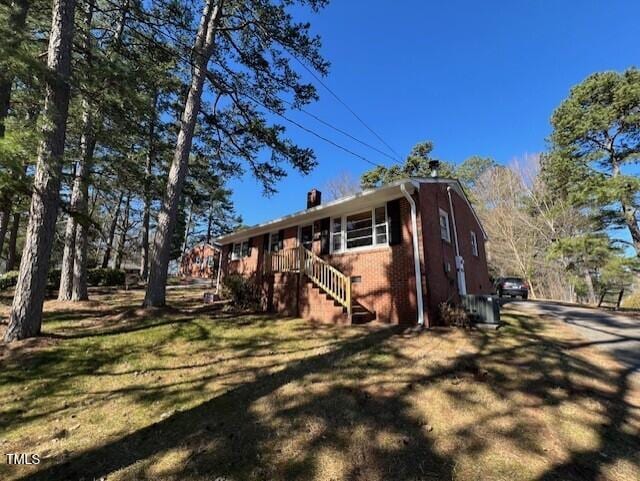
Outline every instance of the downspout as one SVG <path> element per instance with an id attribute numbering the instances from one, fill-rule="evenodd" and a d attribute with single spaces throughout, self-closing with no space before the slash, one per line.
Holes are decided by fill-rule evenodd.
<path id="1" fill-rule="evenodd" d="M 222 268 L 222 254 L 223 250 L 224 249 L 220 248 L 219 259 L 219 263 L 217 275 L 216 286 L 216 294 L 219 295 L 220 279 Z"/>
<path id="2" fill-rule="evenodd" d="M 419 249 L 418 230 L 416 209 L 416 205 L 414 200 L 406 189 L 405 184 L 401 184 L 400 189 L 410 205 L 411 211 L 412 233 L 413 254 L 416 284 L 416 300 L 418 315 L 418 323 L 420 326 L 424 326 L 424 311 L 422 289 L 422 279 L 420 263 Z"/>
<path id="3" fill-rule="evenodd" d="M 449 185 L 447 189 L 449 204 L 450 211 L 452 220 L 454 240 L 455 251 L 456 255 L 456 274 L 458 282 L 459 292 L 460 295 L 466 295 L 466 280 L 464 277 L 464 268 L 462 264 L 463 260 L 460 254 L 457 231 L 457 228 L 451 193 L 452 189 Z"/>

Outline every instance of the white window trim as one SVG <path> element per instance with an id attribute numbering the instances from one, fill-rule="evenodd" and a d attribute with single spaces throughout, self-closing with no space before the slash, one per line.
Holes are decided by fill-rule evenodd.
<path id="1" fill-rule="evenodd" d="M 439 210 L 438 227 L 439 225 L 440 235 L 441 239 L 449 243 L 451 243 L 451 232 L 450 225 L 449 216 L 448 212 L 440 208 Z M 442 231 L 442 226 L 440 222 L 443 217 L 445 218 L 446 224 L 446 228 L 447 236 L 443 238 Z"/>
<path id="2" fill-rule="evenodd" d="M 243 244 L 247 244 L 247 246 L 249 242 L 248 238 L 247 240 L 236 242 L 233 243 L 231 249 L 231 260 L 234 261 L 239 260 L 245 257 L 248 257 L 248 254 L 245 256 L 242 255 L 243 249 Z M 235 252 L 235 248 L 236 244 L 240 246 L 240 255 L 236 255 Z M 248 246 L 248 250 L 250 249 Z"/>
<path id="3" fill-rule="evenodd" d="M 366 209 L 348 213 L 338 217 L 332 217 L 330 220 L 330 253 L 335 254 L 354 253 L 359 252 L 387 247 L 389 246 L 389 227 L 387 207 L 386 204 L 375 206 L 368 210 L 371 212 L 372 234 L 372 243 L 371 245 L 347 248 L 347 226 L 346 217 L 368 211 Z M 341 225 L 340 238 L 341 236 L 341 250 L 334 250 L 334 244 L 333 240 L 334 236 L 338 234 L 333 232 L 334 219 L 340 219 Z M 377 243 L 376 227 L 381 225 L 385 225 L 386 229 L 386 242 L 382 243 Z M 385 220 L 384 224 L 376 224 L 375 219 L 375 210 L 382 207 L 385 209 Z"/>
<path id="4" fill-rule="evenodd" d="M 475 231 L 471 231 L 471 248 L 473 256 L 477 257 L 479 256 L 479 252 L 477 238 Z"/>

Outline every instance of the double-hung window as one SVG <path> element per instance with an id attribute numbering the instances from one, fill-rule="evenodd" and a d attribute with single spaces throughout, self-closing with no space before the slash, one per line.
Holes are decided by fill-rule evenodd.
<path id="1" fill-rule="evenodd" d="M 237 260 L 241 258 L 249 256 L 249 244 L 248 240 L 237 243 L 234 243 L 232 249 L 232 255 L 231 260 Z"/>
<path id="2" fill-rule="evenodd" d="M 471 237 L 471 244 L 472 254 L 477 257 L 479 254 L 478 255 L 478 250 L 477 237 L 475 232 L 471 231 L 470 233 Z"/>
<path id="3" fill-rule="evenodd" d="M 384 205 L 373 209 L 332 219 L 331 224 L 331 246 L 332 252 L 336 252 L 381 245 L 387 245 L 388 241 L 388 228 L 386 208 Z"/>
<path id="4" fill-rule="evenodd" d="M 451 238 L 449 222 L 449 217 L 447 212 L 439 208 L 439 220 L 441 239 L 447 242 L 451 242 Z"/>

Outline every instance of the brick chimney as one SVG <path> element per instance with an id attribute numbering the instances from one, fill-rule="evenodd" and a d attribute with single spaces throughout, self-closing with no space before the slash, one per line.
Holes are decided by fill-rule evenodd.
<path id="1" fill-rule="evenodd" d="M 321 192 L 314 188 L 314 189 L 310 190 L 307 195 L 307 209 L 314 207 L 315 207 L 321 204 Z"/>

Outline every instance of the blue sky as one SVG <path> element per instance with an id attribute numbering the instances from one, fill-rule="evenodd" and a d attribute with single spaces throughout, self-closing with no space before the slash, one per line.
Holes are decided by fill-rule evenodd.
<path id="1" fill-rule="evenodd" d="M 567 95 L 570 88 L 593 72 L 605 70 L 623 70 L 630 66 L 640 66 L 640 2 L 633 0 L 482 0 L 429 1 L 335 0 L 318 15 L 305 15 L 323 39 L 323 54 L 332 64 L 330 74 L 323 80 L 404 158 L 414 144 L 423 140 L 433 140 L 435 157 L 457 163 L 472 155 L 490 156 L 502 163 L 545 149 L 545 139 L 550 130 L 549 119 L 554 109 Z M 306 177 L 294 172 L 278 184 L 279 193 L 265 199 L 261 196 L 259 187 L 248 175 L 231 183 L 235 205 L 245 224 L 251 225 L 304 208 L 306 192 L 312 187 L 323 188 L 328 180 L 345 170 L 357 179 L 370 165 L 288 124 L 290 138 L 315 150 L 320 165 Z M 323 88 L 318 86 L 321 99 L 307 108 L 316 115 L 383 150 L 384 146 Z M 389 165 L 389 159 L 348 139 L 301 114 L 291 114 L 297 121 L 376 162 Z"/>

